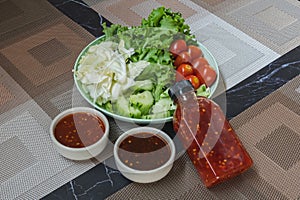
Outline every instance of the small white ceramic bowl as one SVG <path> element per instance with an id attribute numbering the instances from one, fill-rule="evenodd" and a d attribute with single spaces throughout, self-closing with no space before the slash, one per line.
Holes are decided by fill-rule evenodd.
<path id="1" fill-rule="evenodd" d="M 138 127 L 129 130 L 124 133 L 119 137 L 115 143 L 114 148 L 114 156 L 116 165 L 119 171 L 127 178 L 132 181 L 139 183 L 149 183 L 157 181 L 161 179 L 167 175 L 171 169 L 172 168 L 175 157 L 176 150 L 172 139 L 164 132 L 158 129 L 150 127 Z M 149 170 L 139 170 L 132 168 L 131 168 L 123 163 L 120 158 L 118 154 L 119 147 L 122 141 L 128 137 L 129 136 L 134 134 L 141 133 L 141 132 L 145 132 L 154 134 L 155 135 L 159 136 L 166 141 L 170 148 L 171 152 L 171 154 L 169 158 L 166 163 L 157 168 Z"/>
<path id="2" fill-rule="evenodd" d="M 84 160 L 89 159 L 98 155 L 103 151 L 106 146 L 108 141 L 109 129 L 109 124 L 107 118 L 99 111 L 98 110 L 86 107 L 75 107 L 64 111 L 55 117 L 52 122 L 50 126 L 50 136 L 57 151 L 63 156 L 69 159 L 74 160 Z M 66 146 L 61 143 L 55 138 L 54 133 L 55 128 L 59 121 L 66 116 L 70 114 L 74 114 L 75 113 L 89 113 L 99 117 L 103 122 L 105 127 L 104 135 L 100 138 L 97 142 L 85 147 L 79 148 L 75 148 Z"/>

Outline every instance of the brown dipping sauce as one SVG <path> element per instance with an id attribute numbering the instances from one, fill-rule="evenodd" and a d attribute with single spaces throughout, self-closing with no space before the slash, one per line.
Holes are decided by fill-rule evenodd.
<path id="1" fill-rule="evenodd" d="M 79 148 L 86 147 L 95 143 L 104 135 L 105 129 L 104 123 L 98 116 L 88 113 L 80 112 L 78 113 L 70 114 L 61 119 L 57 124 L 54 131 L 54 135 L 57 140 L 62 144 L 68 147 Z"/>
<path id="2" fill-rule="evenodd" d="M 131 168 L 138 170 L 151 170 L 159 167 L 166 163 L 169 159 L 171 155 L 171 149 L 167 142 L 161 137 L 151 133 L 146 132 L 142 132 L 131 135 L 127 137 L 120 143 L 118 153 L 120 160 L 126 165 Z"/>

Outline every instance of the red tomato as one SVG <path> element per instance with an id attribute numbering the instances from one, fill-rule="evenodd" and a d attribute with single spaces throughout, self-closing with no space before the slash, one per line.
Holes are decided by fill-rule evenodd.
<path id="1" fill-rule="evenodd" d="M 190 76 L 186 76 L 185 79 L 190 81 L 193 86 L 195 90 L 199 88 L 201 84 L 200 81 L 197 76 L 193 75 L 188 75 Z"/>
<path id="2" fill-rule="evenodd" d="M 178 67 L 182 64 L 186 63 L 190 63 L 191 62 L 191 58 L 189 53 L 185 51 L 183 52 L 181 52 L 176 58 L 174 64 L 177 68 Z"/>
<path id="3" fill-rule="evenodd" d="M 206 58 L 203 57 L 199 57 L 197 58 L 192 61 L 192 66 L 193 68 L 197 68 L 201 66 L 208 65 L 209 65 L 208 60 L 207 62 Z"/>
<path id="4" fill-rule="evenodd" d="M 193 45 L 189 45 L 188 48 L 187 52 L 190 54 L 192 60 L 196 59 L 196 58 L 204 56 L 203 55 L 201 49 L 198 47 Z"/>
<path id="5" fill-rule="evenodd" d="M 203 79 L 202 75 L 198 72 L 202 70 L 199 69 L 206 65 L 209 65 L 207 60 L 205 60 L 207 59 L 203 57 L 199 57 L 193 60 L 191 65 L 192 65 L 194 73 L 194 75 L 196 75 L 200 81 L 202 85 L 203 84 L 205 83 L 204 77 Z"/>
<path id="6" fill-rule="evenodd" d="M 210 86 L 215 82 L 216 78 L 216 76 L 217 76 L 215 71 L 211 66 L 207 65 L 204 65 L 196 68 L 194 68 L 194 72 L 197 77 L 201 77 L 206 85 L 209 87 Z"/>
<path id="7" fill-rule="evenodd" d="M 179 53 L 180 53 L 187 50 L 187 46 L 185 41 L 181 39 L 182 40 L 177 40 L 173 41 L 171 45 L 170 46 L 169 50 L 176 59 L 177 55 L 179 55 Z"/>
<path id="8" fill-rule="evenodd" d="M 184 77 L 189 75 L 193 75 L 194 71 L 193 73 L 193 69 L 191 65 L 187 64 L 182 64 L 177 68 L 177 72 L 183 75 Z"/>

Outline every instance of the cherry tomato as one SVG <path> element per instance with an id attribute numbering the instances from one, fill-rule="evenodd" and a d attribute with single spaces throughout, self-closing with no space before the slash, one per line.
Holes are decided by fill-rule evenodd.
<path id="1" fill-rule="evenodd" d="M 189 53 L 185 51 L 181 52 L 176 58 L 174 64 L 177 68 L 178 67 L 182 64 L 186 63 L 190 63 L 191 62 L 191 58 Z"/>
<path id="2" fill-rule="evenodd" d="M 181 39 L 180 40 L 176 40 L 171 43 L 169 50 L 174 57 L 176 58 L 177 56 L 178 55 L 182 52 L 187 50 L 187 45 L 185 41 Z"/>
<path id="3" fill-rule="evenodd" d="M 182 64 L 177 68 L 177 72 L 181 74 L 185 77 L 185 76 L 192 75 L 194 74 L 192 66 L 188 64 Z"/>
<path id="4" fill-rule="evenodd" d="M 215 82 L 216 78 L 216 76 L 217 76 L 215 71 L 211 66 L 207 65 L 204 65 L 196 68 L 194 68 L 194 72 L 197 77 L 201 77 L 206 85 L 209 87 L 210 86 Z"/>
<path id="5" fill-rule="evenodd" d="M 201 84 L 200 81 L 197 76 L 193 75 L 188 75 L 190 76 L 186 76 L 185 79 L 190 81 L 193 86 L 195 90 L 199 88 Z"/>
<path id="6" fill-rule="evenodd" d="M 197 68 L 201 66 L 208 65 L 209 65 L 208 60 L 207 62 L 206 58 L 203 57 L 199 57 L 197 58 L 192 61 L 192 66 L 193 68 Z"/>
<path id="7" fill-rule="evenodd" d="M 192 60 L 196 59 L 196 58 L 204 56 L 203 55 L 201 49 L 198 47 L 193 45 L 189 45 L 188 48 L 187 52 L 190 54 Z"/>
<path id="8" fill-rule="evenodd" d="M 206 58 L 202 57 L 197 57 L 199 58 L 194 59 L 191 64 L 191 67 L 192 65 L 194 71 L 194 75 L 196 75 L 199 79 L 203 81 L 204 84 L 204 81 L 201 75 L 199 75 L 198 71 L 201 70 L 199 69 L 205 65 L 209 65 L 208 60 L 207 62 Z"/>

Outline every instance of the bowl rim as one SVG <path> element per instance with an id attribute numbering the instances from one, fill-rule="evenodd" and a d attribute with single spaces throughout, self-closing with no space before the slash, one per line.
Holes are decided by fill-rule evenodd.
<path id="1" fill-rule="evenodd" d="M 73 67 L 73 78 L 77 89 L 83 98 L 92 106 L 109 116 L 115 119 L 122 121 L 131 123 L 148 124 L 160 124 L 172 121 L 173 117 L 174 116 L 166 117 L 167 118 L 147 119 L 133 118 L 119 115 L 115 113 L 109 111 L 101 107 L 95 103 L 89 98 L 87 93 L 85 93 L 81 87 L 81 83 L 77 80 L 76 73 L 74 73 L 78 70 L 79 62 L 84 54 L 88 51 L 89 48 L 93 46 L 101 43 L 101 38 L 102 40 L 105 36 L 106 35 L 101 35 L 103 36 L 98 37 L 92 41 L 86 46 L 84 47 L 77 57 Z M 212 54 L 208 49 L 206 49 L 208 48 L 198 41 L 197 42 L 204 55 L 202 56 L 206 58 L 206 60 L 209 56 L 212 63 L 209 63 L 212 68 L 216 71 L 217 76 L 215 81 L 213 85 L 213 90 L 210 86 L 210 94 L 207 98 L 211 98 L 214 94 L 218 86 L 220 78 L 220 72 L 219 67 L 215 58 Z"/>
<path id="2" fill-rule="evenodd" d="M 107 139 L 109 134 L 109 129 L 110 129 L 108 120 L 105 115 L 96 109 L 95 109 L 88 107 L 74 107 L 69 109 L 65 110 L 57 115 L 55 117 L 52 121 L 49 129 L 50 131 L 50 136 L 55 145 L 59 146 L 59 147 L 69 151 L 76 152 L 88 151 L 92 149 L 97 147 L 100 144 L 102 144 L 106 137 Z M 64 117 L 70 114 L 74 114 L 75 113 L 88 113 L 93 114 L 99 117 L 103 121 L 105 128 L 105 130 L 103 136 L 96 142 L 90 145 L 84 147 L 78 148 L 69 147 L 64 145 L 57 140 L 54 135 L 54 129 L 59 121 Z"/>
<path id="3" fill-rule="evenodd" d="M 113 153 L 115 160 L 116 164 L 121 165 L 122 169 L 118 169 L 122 172 L 138 174 L 148 174 L 155 173 L 171 165 L 173 165 L 173 163 L 175 159 L 176 152 L 176 148 L 174 143 L 172 139 L 168 136 L 168 134 L 161 130 L 156 128 L 150 127 L 137 127 L 128 130 L 121 135 L 119 137 L 116 141 L 114 145 Z M 139 170 L 132 168 L 129 167 L 123 163 L 119 157 L 118 153 L 119 145 L 127 136 L 135 134 L 140 132 L 149 132 L 162 137 L 167 143 L 170 146 L 171 154 L 167 162 L 166 162 L 162 165 L 156 168 L 149 170 Z"/>

